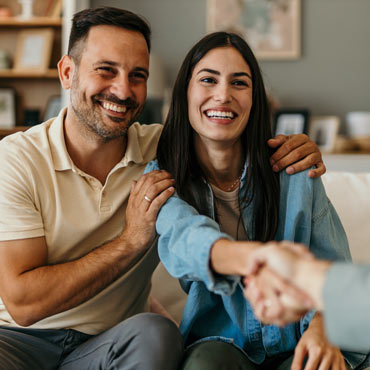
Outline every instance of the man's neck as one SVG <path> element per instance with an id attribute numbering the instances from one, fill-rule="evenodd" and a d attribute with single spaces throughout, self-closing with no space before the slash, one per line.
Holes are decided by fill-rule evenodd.
<path id="1" fill-rule="evenodd" d="M 64 132 L 66 147 L 69 154 L 74 164 L 82 171 L 94 177 L 104 184 L 109 173 L 122 158 L 125 154 L 127 141 L 127 136 L 122 137 L 108 141 L 98 137 L 98 136 L 81 130 L 78 125 L 72 123 L 66 116 L 64 124 Z"/>

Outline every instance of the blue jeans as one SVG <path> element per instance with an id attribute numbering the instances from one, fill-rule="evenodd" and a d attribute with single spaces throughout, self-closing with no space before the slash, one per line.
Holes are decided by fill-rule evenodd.
<path id="1" fill-rule="evenodd" d="M 182 338 L 176 326 L 169 320 L 159 315 L 148 313 L 142 313 L 134 316 L 118 324 L 112 328 L 96 336 L 89 335 L 73 330 L 46 330 L 19 328 L 0 327 L 0 370 L 47 370 L 51 369 L 72 370 L 116 369 L 129 370 L 177 370 L 182 358 L 183 350 Z"/>

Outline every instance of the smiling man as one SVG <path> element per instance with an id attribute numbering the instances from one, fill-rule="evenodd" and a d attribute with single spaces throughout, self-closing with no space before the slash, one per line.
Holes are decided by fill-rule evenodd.
<path id="1" fill-rule="evenodd" d="M 57 65 L 62 87 L 70 90 L 70 104 L 58 116 L 24 133 L 11 136 L 1 141 L 0 156 L 3 164 L 0 179 L 0 369 L 176 369 L 182 355 L 182 339 L 175 324 L 162 316 L 149 313 L 147 301 L 151 275 L 158 262 L 154 225 L 159 208 L 173 192 L 173 182 L 167 173 L 159 171 L 152 176 L 141 176 L 146 163 L 154 158 L 161 125 L 141 126 L 136 122 L 145 102 L 149 64 L 150 30 L 146 22 L 131 12 L 110 8 L 84 10 L 74 16 L 68 52 Z"/>
<path id="2" fill-rule="evenodd" d="M 162 125 L 141 125 L 136 121 L 145 103 L 149 65 L 150 29 L 145 21 L 129 11 L 106 7 L 84 10 L 74 15 L 67 56 L 63 56 L 58 65 L 60 81 L 64 89 L 70 90 L 70 103 L 58 116 L 27 131 L 9 136 L 0 142 L 0 265 L 0 369 L 146 369 L 176 369 L 181 359 L 183 344 L 177 328 L 169 319 L 149 312 L 148 299 L 151 275 L 158 263 L 155 241 L 155 222 L 159 209 L 174 192 L 174 182 L 168 173 L 161 170 L 142 176 L 146 164 L 156 157 L 157 144 L 162 130 Z M 273 162 L 277 167 L 295 162 L 301 157 L 306 159 L 293 165 L 297 171 L 319 162 L 316 176 L 324 171 L 321 156 L 315 145 L 302 135 L 295 138 L 279 138 L 271 142 L 272 147 L 286 142 L 274 155 Z"/>

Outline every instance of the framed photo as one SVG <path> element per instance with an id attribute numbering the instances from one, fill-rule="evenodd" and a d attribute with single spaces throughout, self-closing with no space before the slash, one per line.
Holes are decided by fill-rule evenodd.
<path id="1" fill-rule="evenodd" d="M 57 95 L 50 97 L 47 103 L 44 114 L 43 121 L 47 121 L 49 119 L 57 116 L 62 107 L 61 96 Z"/>
<path id="2" fill-rule="evenodd" d="M 287 135 L 303 133 L 307 133 L 309 114 L 308 110 L 303 109 L 295 110 L 291 109 L 287 110 L 279 110 L 275 113 L 273 122 L 275 135 L 282 134 Z"/>
<path id="3" fill-rule="evenodd" d="M 309 136 L 312 140 L 316 142 L 321 151 L 326 152 L 331 152 L 334 150 L 336 137 L 337 137 L 340 124 L 340 119 L 336 116 L 321 116 L 319 117 L 312 117 L 309 124 Z"/>
<path id="4" fill-rule="evenodd" d="M 41 72 L 45 71 L 49 68 L 54 32 L 52 28 L 45 28 L 41 29 L 37 29 L 27 30 L 19 32 L 17 43 L 14 65 L 14 69 L 19 70 L 33 72 Z"/>
<path id="5" fill-rule="evenodd" d="M 0 88 L 0 128 L 5 129 L 11 128 L 16 125 L 15 92 L 12 88 Z"/>
<path id="6" fill-rule="evenodd" d="M 207 32 L 221 31 L 221 30 L 238 33 L 246 39 L 258 59 L 262 60 L 285 59 L 296 59 L 300 57 L 301 53 L 301 0 L 207 0 Z"/>

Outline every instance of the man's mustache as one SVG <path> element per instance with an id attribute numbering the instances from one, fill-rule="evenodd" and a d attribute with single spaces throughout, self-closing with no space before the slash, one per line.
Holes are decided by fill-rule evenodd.
<path id="1" fill-rule="evenodd" d="M 97 94 L 93 98 L 94 101 L 102 100 L 115 104 L 125 106 L 129 109 L 136 109 L 139 105 L 136 101 L 130 98 L 128 98 L 124 100 L 120 99 L 114 95 Z"/>

